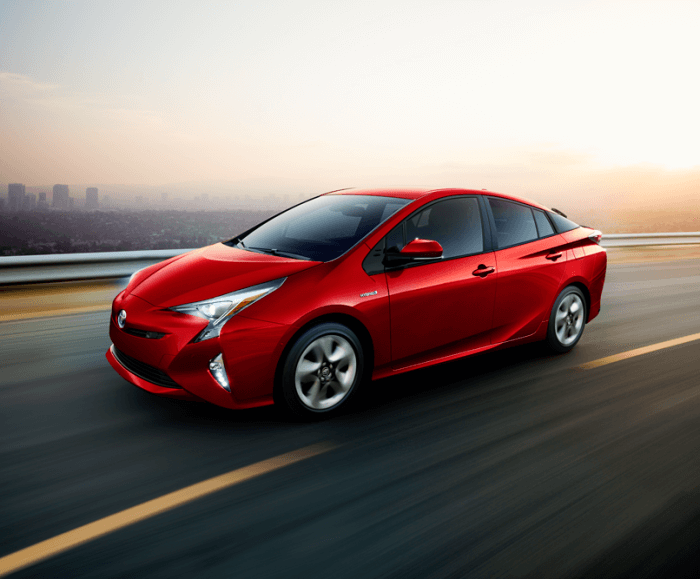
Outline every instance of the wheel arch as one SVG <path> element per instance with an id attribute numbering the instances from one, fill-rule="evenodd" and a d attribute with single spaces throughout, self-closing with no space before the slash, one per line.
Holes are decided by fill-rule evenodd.
<path id="1" fill-rule="evenodd" d="M 582 292 L 585 300 L 586 310 L 586 324 L 589 321 L 591 309 L 591 295 L 588 287 L 583 279 L 579 277 L 569 279 L 564 283 L 562 283 L 559 289 L 549 307 L 546 320 L 549 321 L 549 316 L 558 296 L 568 287 L 575 287 Z"/>
<path id="2" fill-rule="evenodd" d="M 575 281 L 568 284 L 564 287 L 568 287 L 572 286 L 578 288 L 583 294 L 585 299 L 586 311 L 586 323 L 588 323 L 591 312 L 591 295 L 589 290 L 587 286 L 581 281 Z"/>
<path id="3" fill-rule="evenodd" d="M 372 375 L 374 364 L 374 344 L 370 332 L 363 323 L 354 316 L 344 313 L 327 313 L 308 321 L 297 330 L 287 341 L 278 359 L 274 375 L 273 394 L 275 401 L 279 399 L 281 392 L 282 374 L 287 355 L 296 342 L 299 336 L 311 328 L 324 323 L 338 323 L 344 325 L 354 332 L 359 340 L 363 350 L 364 360 L 364 374 L 363 379 L 368 380 Z"/>

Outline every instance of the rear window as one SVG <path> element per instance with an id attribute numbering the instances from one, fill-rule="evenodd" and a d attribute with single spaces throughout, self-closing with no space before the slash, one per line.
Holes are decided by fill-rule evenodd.
<path id="1" fill-rule="evenodd" d="M 561 233 L 575 229 L 579 227 L 579 225 L 560 215 L 556 213 L 552 212 L 548 212 L 548 215 L 558 233 Z"/>
<path id="2" fill-rule="evenodd" d="M 535 240 L 538 236 L 534 218 L 530 207 L 516 203 L 494 198 L 489 198 L 489 202 L 495 222 L 496 228 L 497 245 L 499 249 L 505 248 Z"/>

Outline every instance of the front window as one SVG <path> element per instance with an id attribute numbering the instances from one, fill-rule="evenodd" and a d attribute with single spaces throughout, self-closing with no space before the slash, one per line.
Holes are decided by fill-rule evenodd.
<path id="1" fill-rule="evenodd" d="M 443 248 L 443 259 L 482 253 L 484 249 L 482 225 L 478 201 L 475 197 L 459 197 L 435 203 L 406 220 L 406 243 L 417 238 L 438 241 Z"/>
<path id="2" fill-rule="evenodd" d="M 342 255 L 398 210 L 408 204 L 410 200 L 390 197 L 355 195 L 325 195 L 306 202 L 280 214 L 258 227 L 248 234 L 235 239 L 232 244 L 247 250 L 316 261 L 330 261 Z"/>

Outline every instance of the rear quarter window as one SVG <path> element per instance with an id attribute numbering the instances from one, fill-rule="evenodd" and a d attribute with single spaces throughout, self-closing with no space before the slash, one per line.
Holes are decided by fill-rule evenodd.
<path id="1" fill-rule="evenodd" d="M 555 228 L 558 233 L 561 233 L 575 229 L 579 227 L 579 225 L 560 215 L 556 213 L 552 212 L 548 212 L 548 215 L 554 225 Z"/>
<path id="2" fill-rule="evenodd" d="M 547 237 L 555 233 L 551 223 L 550 222 L 543 211 L 533 209 L 533 213 L 535 217 L 535 219 L 540 237 Z"/>

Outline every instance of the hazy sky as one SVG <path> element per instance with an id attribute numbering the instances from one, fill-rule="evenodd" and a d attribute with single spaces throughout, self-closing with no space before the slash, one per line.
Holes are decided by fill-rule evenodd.
<path id="1" fill-rule="evenodd" d="M 203 180 L 255 185 L 283 193 L 378 185 L 454 185 L 526 193 L 538 198 L 557 190 L 628 196 L 657 183 L 656 195 L 681 182 L 682 195 L 700 195 L 700 2 L 696 1 L 383 1 L 157 2 L 107 1 L 0 1 L 0 183 L 123 183 L 159 186 Z"/>

